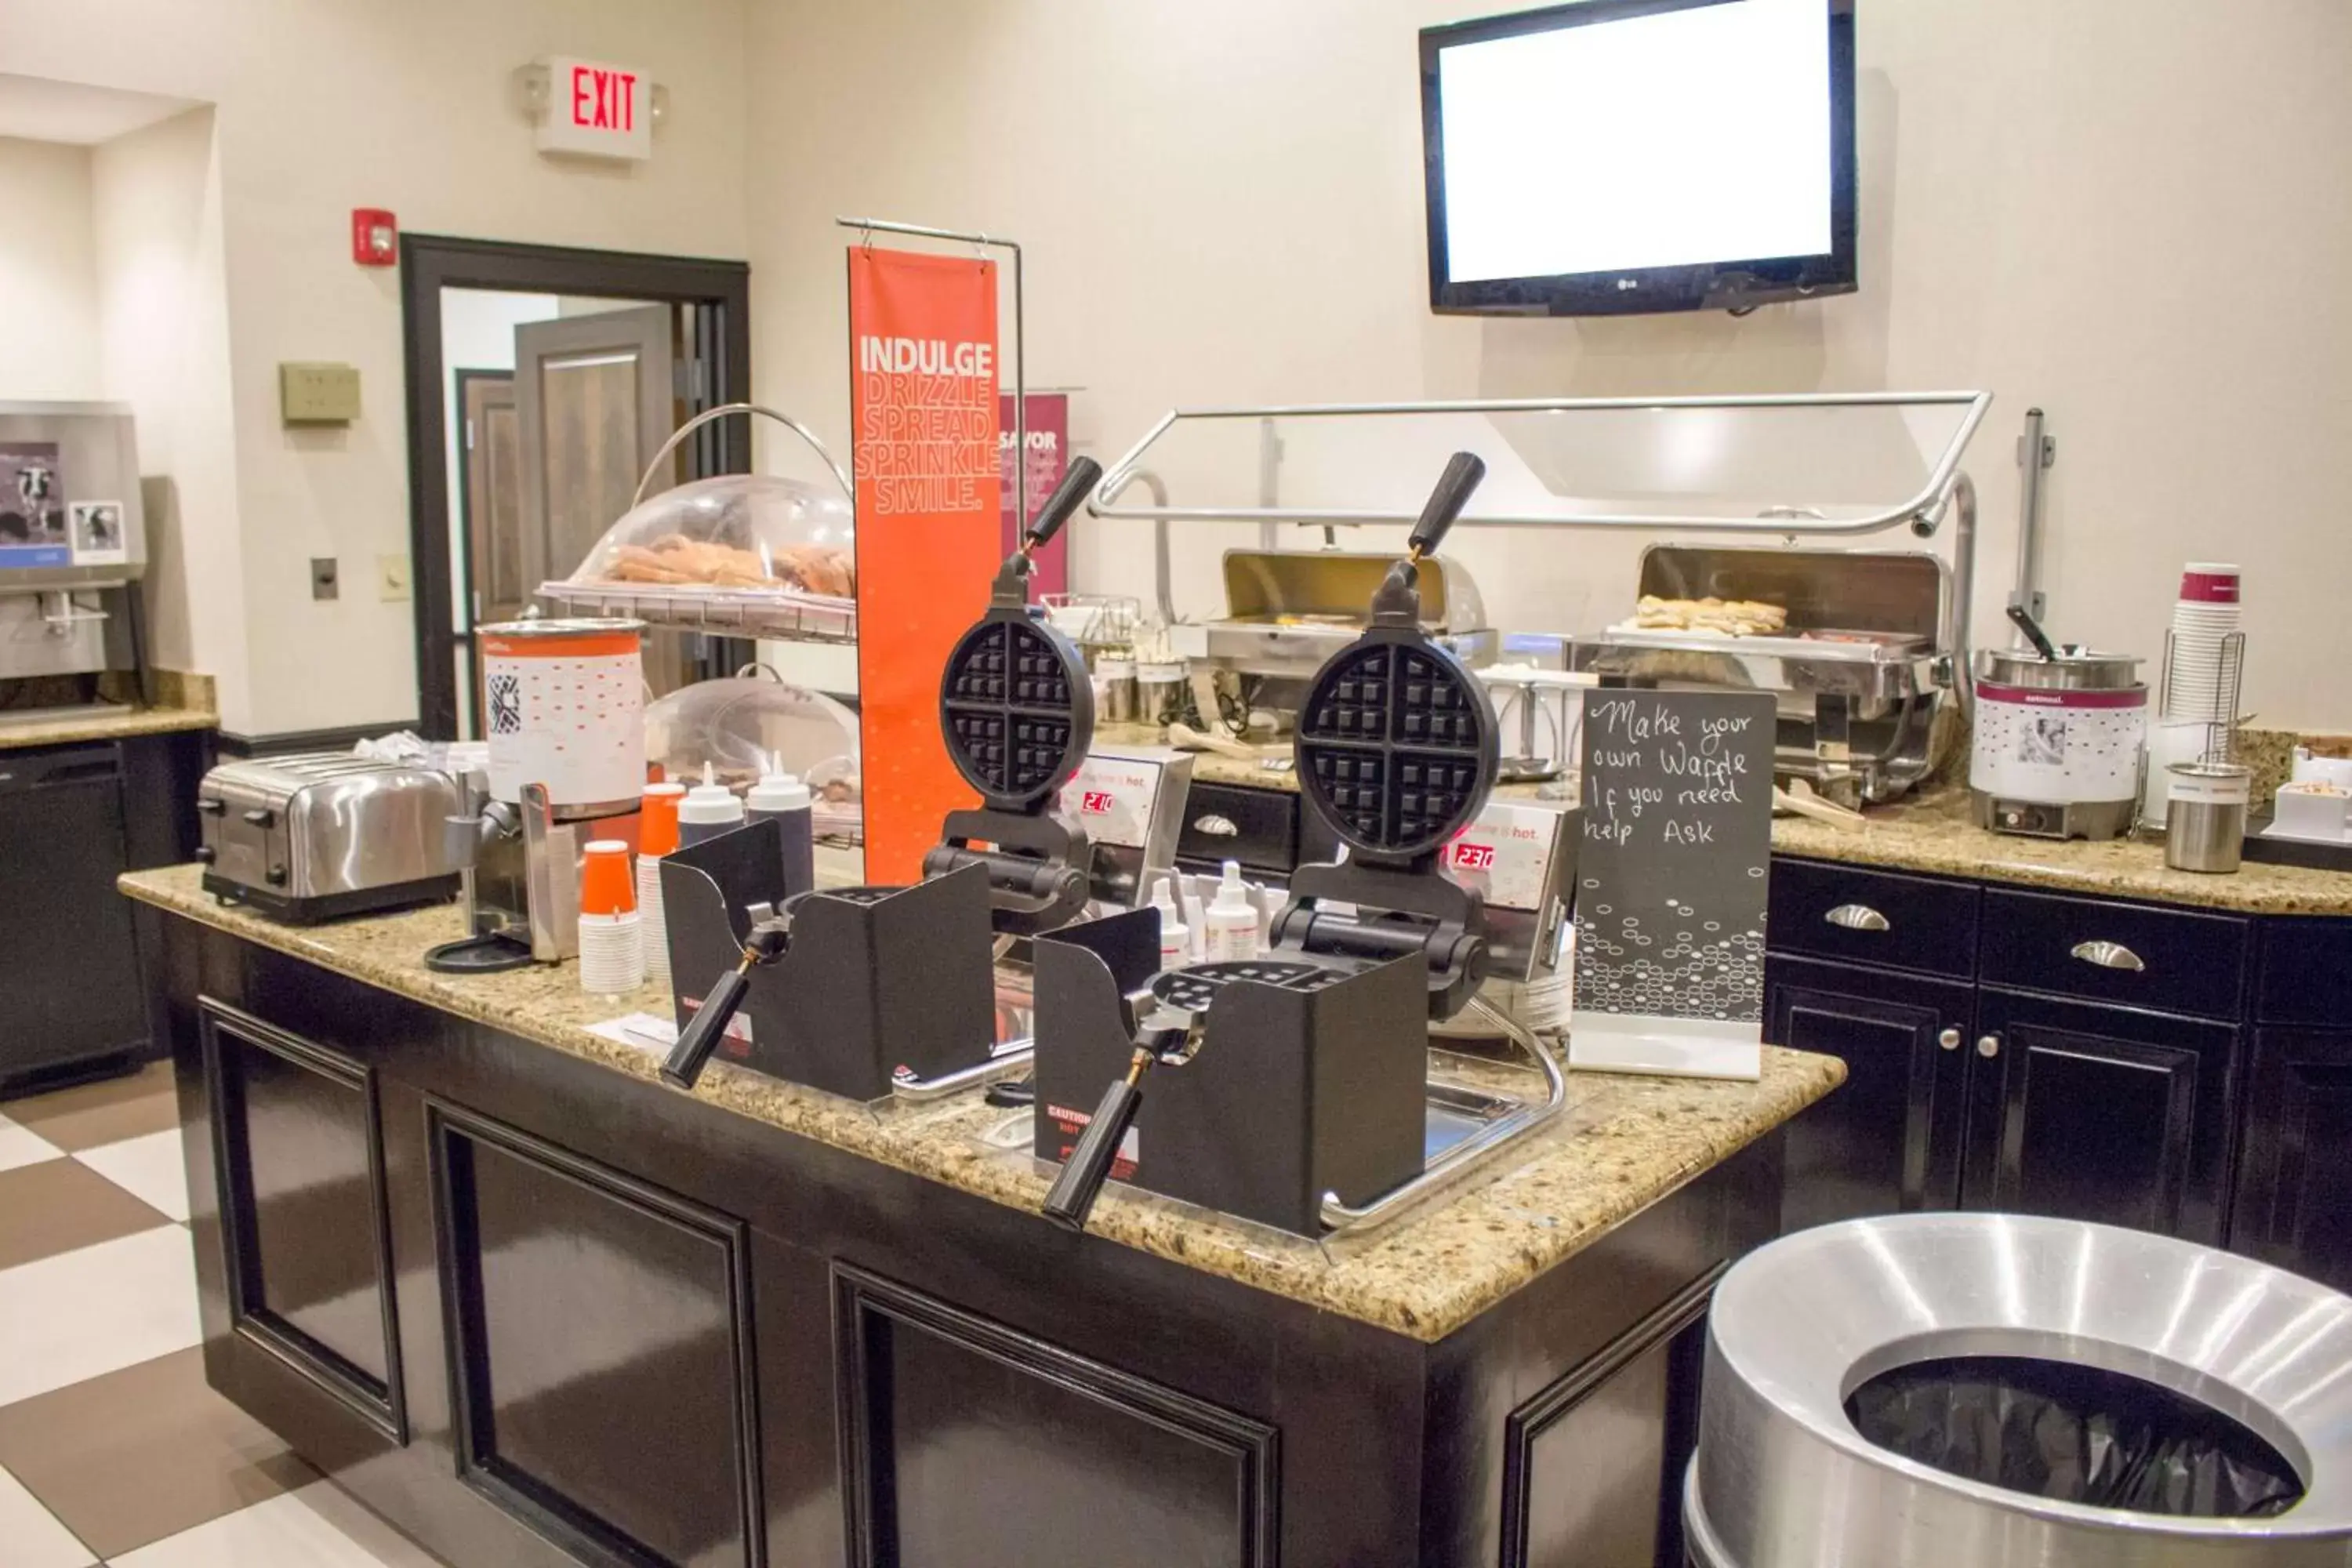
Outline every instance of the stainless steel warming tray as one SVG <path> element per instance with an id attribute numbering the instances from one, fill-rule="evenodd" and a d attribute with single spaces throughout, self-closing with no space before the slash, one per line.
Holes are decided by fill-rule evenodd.
<path id="1" fill-rule="evenodd" d="M 1383 553 L 1333 551 L 1231 550 L 1222 561 L 1228 613 L 1218 620 L 1171 628 L 1180 657 L 1244 675 L 1307 678 L 1365 629 L 1368 605 L 1395 557 Z M 1424 563 L 1422 629 L 1473 667 L 1493 662 L 1500 647 L 1499 634 L 1486 625 L 1484 599 L 1466 567 L 1442 557 Z"/>
<path id="2" fill-rule="evenodd" d="M 1779 767 L 1849 800 L 1885 801 L 1903 793 L 1927 773 L 1933 715 L 1949 684 L 1954 646 L 1949 574 L 1940 559 L 1925 552 L 1653 545 L 1641 559 L 1640 593 L 1665 599 L 1760 600 L 1789 612 L 1784 633 L 1749 636 L 1617 627 L 1572 641 L 1570 668 L 1633 685 L 1769 690 L 1779 699 Z"/>

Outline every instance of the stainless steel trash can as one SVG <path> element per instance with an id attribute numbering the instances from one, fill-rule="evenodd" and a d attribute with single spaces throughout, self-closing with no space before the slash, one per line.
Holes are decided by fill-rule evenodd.
<path id="1" fill-rule="evenodd" d="M 1711 1313 L 1699 1441 L 1684 1491 L 1686 1533 L 1696 1568 L 2341 1568 L 2352 1563 L 2352 1299 L 2265 1265 L 2168 1237 L 2075 1222 L 2000 1215 L 1915 1215 L 1840 1223 L 1781 1238 L 1734 1266 L 1718 1287 Z"/>

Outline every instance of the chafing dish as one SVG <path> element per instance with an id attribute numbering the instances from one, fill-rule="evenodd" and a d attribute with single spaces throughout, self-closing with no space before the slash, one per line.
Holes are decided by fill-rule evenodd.
<path id="1" fill-rule="evenodd" d="M 1772 691 L 1779 700 L 1778 769 L 1846 804 L 1893 800 L 1927 773 L 1935 713 L 1949 693 L 1957 641 L 1949 571 L 1938 557 L 1925 552 L 1718 547 L 1665 544 L 1651 546 L 1641 558 L 1640 593 L 1663 598 L 1759 601 L 1786 607 L 1789 620 L 1782 635 L 1740 637 L 1689 631 L 1612 629 L 1574 640 L 1570 667 L 1612 683 L 1665 687 L 1717 687 Z"/>
<path id="2" fill-rule="evenodd" d="M 1394 559 L 1384 554 L 1332 551 L 1232 550 L 1222 562 L 1227 605 L 1225 616 L 1203 623 L 1171 626 L 1172 650 L 1192 663 L 1246 676 L 1308 680 L 1331 655 L 1352 641 L 1369 623 L 1365 608 Z M 1475 582 L 1461 563 L 1441 558 L 1424 563 L 1422 629 L 1468 665 L 1490 664 L 1499 651 L 1500 637 L 1486 623 L 1484 601 Z"/>

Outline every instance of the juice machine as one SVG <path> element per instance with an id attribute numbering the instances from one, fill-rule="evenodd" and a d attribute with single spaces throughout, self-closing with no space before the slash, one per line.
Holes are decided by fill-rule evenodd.
<path id="1" fill-rule="evenodd" d="M 142 612 L 134 587 L 144 573 L 147 559 L 133 422 L 127 405 L 107 403 L 0 403 L 0 679 L 92 675 L 113 668 L 144 671 Z"/>

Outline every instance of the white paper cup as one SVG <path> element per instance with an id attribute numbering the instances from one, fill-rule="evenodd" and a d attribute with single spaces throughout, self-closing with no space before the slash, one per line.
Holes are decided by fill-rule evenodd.
<path id="1" fill-rule="evenodd" d="M 662 859 L 658 857 L 640 856 L 636 864 L 637 893 L 645 973 L 647 980 L 667 986 L 671 983 L 659 871 Z"/>
<path id="2" fill-rule="evenodd" d="M 632 992 L 644 984 L 646 976 L 641 915 L 635 910 L 614 915 L 583 914 L 579 918 L 580 952 L 579 963 L 582 989 L 591 994 L 614 996 Z"/>

